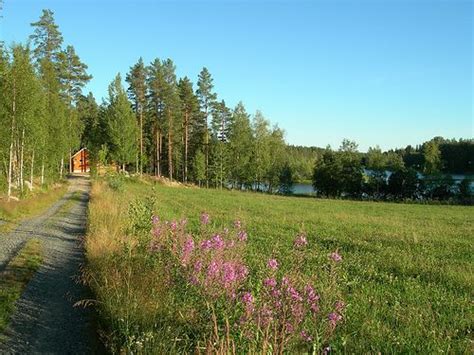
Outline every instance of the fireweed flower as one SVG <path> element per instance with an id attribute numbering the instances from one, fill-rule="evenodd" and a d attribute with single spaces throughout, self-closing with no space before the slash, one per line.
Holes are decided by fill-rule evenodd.
<path id="1" fill-rule="evenodd" d="M 342 259 L 341 255 L 336 252 L 331 253 L 331 256 L 330 256 L 332 260 L 336 262 L 340 262 Z"/>
<path id="2" fill-rule="evenodd" d="M 312 337 L 304 330 L 302 330 L 300 334 L 301 338 L 305 341 L 310 342 L 312 341 Z"/>
<path id="3" fill-rule="evenodd" d="M 307 246 L 308 242 L 307 241 L 306 235 L 302 234 L 298 234 L 294 241 L 294 246 L 297 248 L 303 248 L 303 247 Z"/>
<path id="4" fill-rule="evenodd" d="M 210 278 L 214 277 L 218 272 L 219 271 L 219 267 L 218 263 L 214 260 L 212 260 L 208 267 L 207 272 L 207 276 Z"/>
<path id="5" fill-rule="evenodd" d="M 201 224 L 206 225 L 210 223 L 210 219 L 208 214 L 206 213 L 202 213 L 200 219 Z"/>
<path id="6" fill-rule="evenodd" d="M 195 273 L 199 273 L 201 271 L 202 267 L 203 266 L 202 261 L 199 260 L 195 262 L 194 267 L 194 271 Z"/>
<path id="7" fill-rule="evenodd" d="M 220 249 L 224 248 L 225 244 L 224 240 L 223 240 L 219 234 L 217 234 L 212 237 L 212 247 L 217 250 Z"/>
<path id="8" fill-rule="evenodd" d="M 235 222 L 234 220 L 234 226 L 236 229 L 240 229 L 241 227 L 241 222 L 240 220 L 236 220 Z"/>
<path id="9" fill-rule="evenodd" d="M 249 305 L 253 303 L 254 300 L 252 294 L 249 292 L 245 292 L 242 297 L 242 301 L 245 305 Z"/>
<path id="10" fill-rule="evenodd" d="M 173 231 L 176 231 L 177 229 L 177 225 L 178 225 L 177 221 L 171 221 L 170 225 L 170 229 Z"/>
<path id="11" fill-rule="evenodd" d="M 203 241 L 202 241 L 200 245 L 201 249 L 206 250 L 208 250 L 212 248 L 212 241 L 210 240 L 205 240 Z"/>
<path id="12" fill-rule="evenodd" d="M 158 216 L 154 215 L 152 217 L 152 224 L 154 224 L 154 225 L 159 223 L 160 220 Z"/>
<path id="13" fill-rule="evenodd" d="M 275 287 L 277 283 L 275 279 L 273 278 L 266 278 L 264 281 L 263 285 L 269 288 L 273 288 Z"/>
<path id="14" fill-rule="evenodd" d="M 337 324 L 342 318 L 342 316 L 337 313 L 333 312 L 329 314 L 328 317 L 329 322 L 332 328 L 335 328 Z"/>
<path id="15" fill-rule="evenodd" d="M 290 323 L 286 323 L 285 328 L 287 334 L 292 334 L 294 332 L 294 328 L 292 324 Z"/>
<path id="16" fill-rule="evenodd" d="M 267 264 L 267 265 L 270 269 L 275 270 L 278 268 L 278 263 L 276 259 L 270 259 Z"/>
<path id="17" fill-rule="evenodd" d="M 245 306 L 245 307 L 247 314 L 252 313 L 254 310 L 254 304 L 253 306 L 254 299 L 251 293 L 249 292 L 245 292 L 242 297 L 242 301 Z"/>
<path id="18" fill-rule="evenodd" d="M 192 252 L 193 252 L 194 248 L 194 241 L 192 237 L 190 236 L 188 236 L 185 242 L 183 247 L 182 260 L 183 265 L 186 265 L 188 262 Z"/>
<path id="19" fill-rule="evenodd" d="M 242 242 L 247 240 L 247 236 L 248 237 L 246 232 L 244 231 L 239 231 L 238 235 L 237 236 L 239 241 L 243 241 Z"/>
<path id="20" fill-rule="evenodd" d="M 337 312 L 341 312 L 345 309 L 345 305 L 346 306 L 344 302 L 340 300 L 337 300 L 335 304 L 335 308 Z"/>

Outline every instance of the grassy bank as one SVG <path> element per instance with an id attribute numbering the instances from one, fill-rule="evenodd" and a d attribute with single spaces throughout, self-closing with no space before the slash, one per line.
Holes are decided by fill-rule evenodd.
<path id="1" fill-rule="evenodd" d="M 21 220 L 40 214 L 44 211 L 65 194 L 67 190 L 67 183 L 66 183 L 53 187 L 47 190 L 39 190 L 33 194 L 23 199 L 17 201 L 15 200 L 8 201 L 6 197 L 0 197 L 0 230 L 5 231 L 14 227 Z"/>
<path id="2" fill-rule="evenodd" d="M 20 251 L 9 263 L 3 272 L 0 273 L 0 334 L 8 324 L 9 319 L 15 308 L 15 303 L 20 297 L 24 289 L 42 263 L 42 247 L 40 242 L 36 239 L 30 239 Z"/>
<path id="3" fill-rule="evenodd" d="M 199 230 L 199 214 L 204 211 L 210 214 L 213 226 L 224 226 L 234 219 L 239 219 L 245 224 L 248 235 L 248 245 L 244 257 L 252 270 L 264 270 L 268 259 L 277 255 L 282 272 L 289 271 L 295 262 L 294 236 L 304 230 L 307 234 L 311 257 L 304 263 L 303 272 L 316 277 L 324 274 L 320 262 L 337 249 L 342 256 L 341 278 L 337 286 L 347 304 L 344 319 L 329 341 L 332 349 L 353 352 L 445 352 L 468 353 L 473 351 L 472 325 L 474 320 L 471 301 L 474 270 L 472 252 L 474 224 L 471 207 L 412 205 L 292 198 L 249 193 L 174 187 L 135 182 L 126 184 L 122 192 L 112 190 L 100 183 L 94 183 L 90 208 L 90 222 L 86 247 L 89 264 L 88 274 L 101 305 L 100 310 L 104 328 L 108 330 L 110 344 L 125 344 L 116 335 L 135 329 L 133 342 L 141 344 L 148 342 L 150 337 L 169 339 L 170 334 L 156 333 L 163 309 L 169 307 L 160 290 L 167 286 L 154 265 L 144 259 L 134 259 L 134 251 L 140 243 L 138 238 L 131 237 L 128 211 L 129 201 L 154 196 L 156 200 L 154 208 L 157 215 L 168 220 L 187 218 L 191 230 Z M 175 327 L 186 328 L 192 322 L 185 317 L 173 323 Z M 119 261 L 127 258 L 134 260 L 126 269 Z M 182 350 L 180 341 L 176 341 L 175 347 Z"/>

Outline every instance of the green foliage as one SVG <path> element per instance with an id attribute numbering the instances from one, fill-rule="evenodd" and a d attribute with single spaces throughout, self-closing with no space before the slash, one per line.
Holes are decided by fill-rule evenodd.
<path id="1" fill-rule="evenodd" d="M 424 172 L 427 174 L 433 174 L 438 173 L 441 169 L 441 154 L 438 143 L 434 140 L 427 142 L 423 145 L 424 163 Z"/>
<path id="2" fill-rule="evenodd" d="M 318 194 L 329 197 L 334 197 L 342 195 L 347 196 L 358 197 L 362 191 L 363 177 L 360 156 L 357 150 L 357 145 L 352 141 L 344 140 L 339 151 L 334 153 L 329 146 L 315 163 L 313 178 L 313 186 Z"/>
<path id="3" fill-rule="evenodd" d="M 116 174 L 110 174 L 106 176 L 107 181 L 108 185 L 112 190 L 120 192 L 123 192 L 125 188 L 125 178 L 123 174 L 118 174 L 114 173 Z"/>
<path id="4" fill-rule="evenodd" d="M 136 148 L 137 128 L 136 121 L 125 91 L 122 85 L 119 73 L 109 87 L 109 103 L 106 110 L 107 132 L 109 136 L 110 152 L 111 157 L 120 165 L 125 165 L 134 161 L 136 156 Z"/>
<path id="5" fill-rule="evenodd" d="M 294 184 L 292 168 L 287 164 L 283 167 L 283 168 L 279 176 L 279 189 L 280 193 L 287 195 L 289 195 L 293 193 L 293 184 Z"/>
<path id="6" fill-rule="evenodd" d="M 193 168 L 195 179 L 199 184 L 200 185 L 206 178 L 205 167 L 206 169 L 205 162 L 205 157 L 204 153 L 200 150 L 198 150 L 194 159 L 194 163 Z"/>
<path id="7" fill-rule="evenodd" d="M 388 191 L 393 195 L 398 198 L 415 198 L 419 188 L 419 181 L 417 172 L 413 169 L 404 169 L 395 172 L 390 175 L 388 182 Z"/>
<path id="8" fill-rule="evenodd" d="M 136 199 L 129 204 L 128 213 L 129 223 L 128 234 L 136 236 L 145 236 L 150 233 L 152 226 L 152 219 L 153 213 L 155 206 L 155 200 L 154 196 L 150 196 L 144 199 Z"/>

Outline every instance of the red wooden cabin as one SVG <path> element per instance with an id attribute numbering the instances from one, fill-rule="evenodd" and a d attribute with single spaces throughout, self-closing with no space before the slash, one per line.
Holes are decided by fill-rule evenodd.
<path id="1" fill-rule="evenodd" d="M 82 149 L 75 153 L 72 157 L 71 165 L 73 174 L 75 172 L 90 172 L 89 155 L 88 151 L 86 148 L 82 148 Z"/>

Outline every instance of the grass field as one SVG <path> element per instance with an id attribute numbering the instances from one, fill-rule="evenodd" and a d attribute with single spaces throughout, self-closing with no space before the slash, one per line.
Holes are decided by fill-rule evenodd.
<path id="1" fill-rule="evenodd" d="M 283 197 L 261 194 L 165 186 L 148 182 L 144 183 L 129 182 L 123 192 L 112 191 L 99 182 L 95 184 L 91 201 L 89 237 L 86 246 L 92 274 L 100 269 L 106 272 L 113 254 L 122 253 L 116 241 L 123 232 L 126 223 L 128 202 L 134 199 L 154 195 L 156 214 L 165 219 L 188 217 L 190 226 L 197 226 L 200 212 L 209 212 L 214 225 L 226 225 L 237 217 L 245 224 L 249 237 L 246 259 L 252 268 L 263 268 L 270 257 L 277 255 L 282 269 L 290 268 L 294 259 L 292 244 L 297 232 L 306 231 L 313 261 L 310 257 L 304 270 L 318 276 L 318 258 L 326 258 L 336 248 L 342 256 L 342 279 L 339 286 L 347 305 L 343 323 L 337 330 L 331 342 L 332 349 L 350 352 L 429 353 L 437 352 L 470 353 L 474 350 L 472 329 L 474 324 L 472 296 L 474 281 L 473 245 L 474 239 L 474 211 L 473 207 L 415 205 Z M 94 288 L 100 298 L 100 283 Z M 114 313 L 109 309 L 109 318 Z"/>

